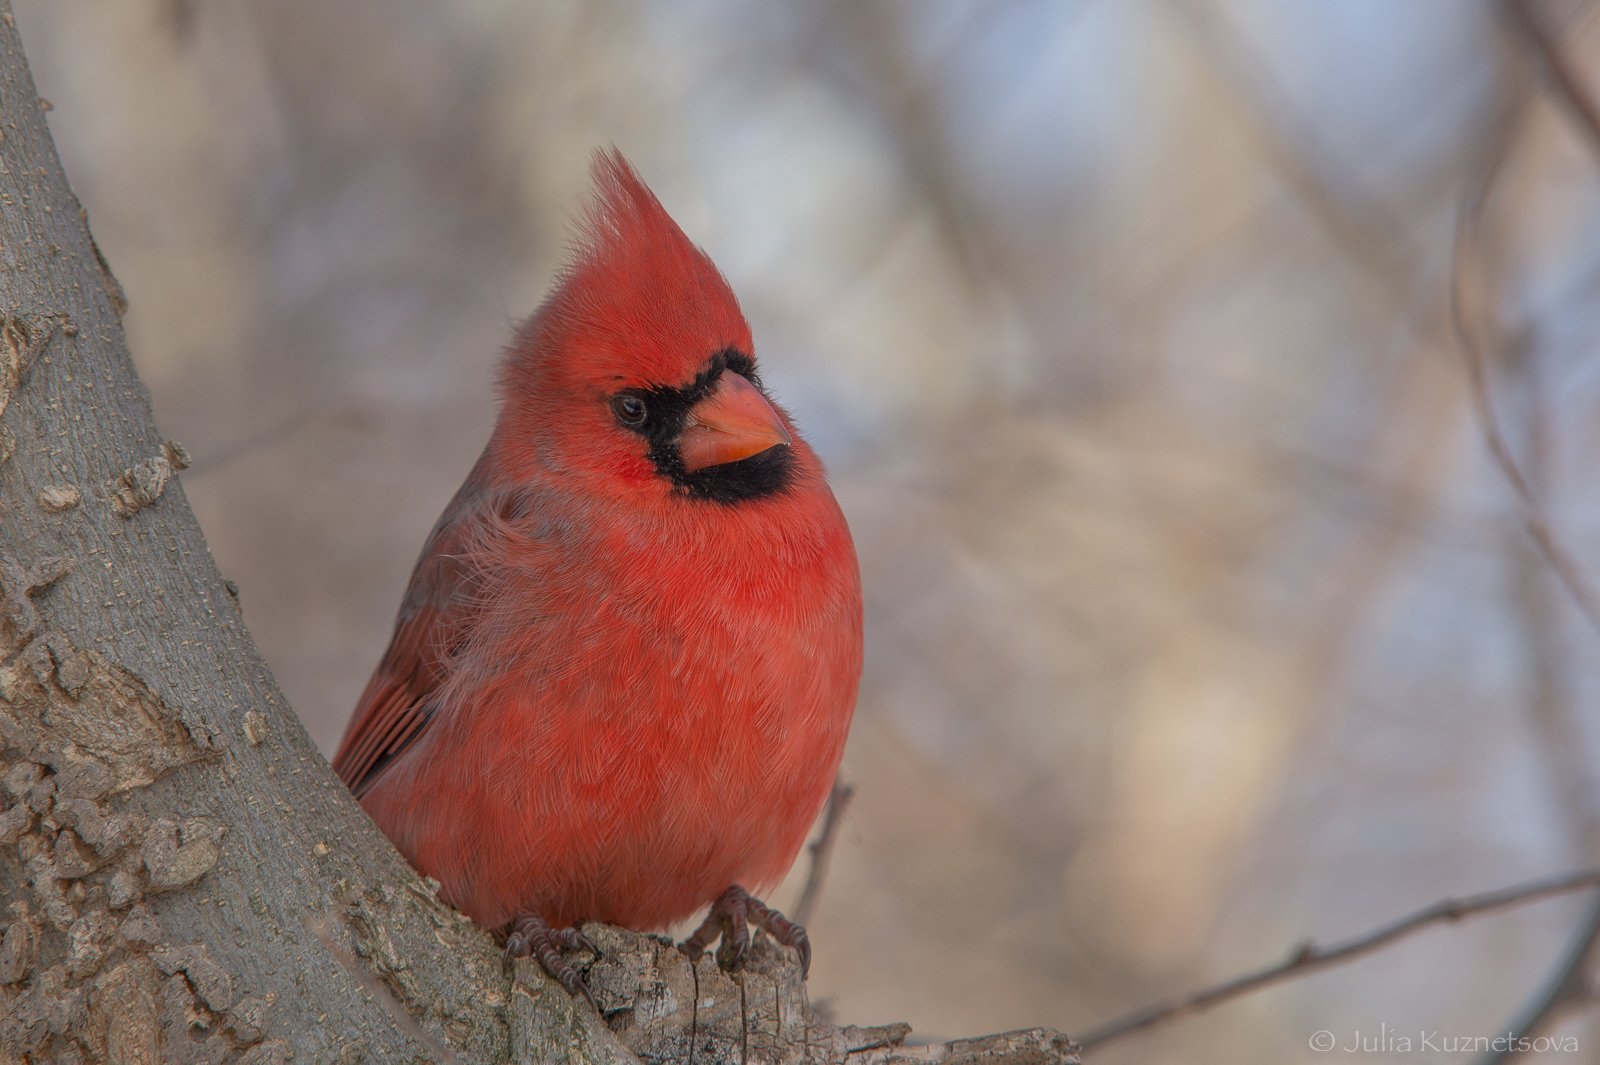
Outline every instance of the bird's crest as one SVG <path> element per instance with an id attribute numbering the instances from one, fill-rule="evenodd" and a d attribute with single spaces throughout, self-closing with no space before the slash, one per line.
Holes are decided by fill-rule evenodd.
<path id="1" fill-rule="evenodd" d="M 591 169 L 595 190 L 555 289 L 514 348 L 508 364 L 508 379 L 530 370 L 549 383 L 548 373 L 576 375 L 595 383 L 623 381 L 639 385 L 678 385 L 692 380 L 714 353 L 730 348 L 751 354 L 751 334 L 730 286 L 706 254 L 689 240 L 618 150 L 597 152 Z"/>

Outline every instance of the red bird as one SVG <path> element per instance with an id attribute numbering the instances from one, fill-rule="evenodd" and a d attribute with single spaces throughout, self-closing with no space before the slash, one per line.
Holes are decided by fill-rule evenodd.
<path id="1" fill-rule="evenodd" d="M 391 643 L 363 694 L 332 765 L 377 823 L 414 866 L 442 883 L 444 897 L 484 927 L 505 933 L 508 952 L 535 956 L 572 993 L 588 992 L 559 951 L 587 945 L 573 926 L 588 919 L 645 931 L 663 928 L 712 903 L 711 913 L 684 946 L 695 957 L 721 934 L 724 962 L 737 964 L 752 922 L 810 959 L 805 932 L 745 892 L 772 887 L 790 867 L 834 779 L 852 715 L 862 663 L 862 600 L 852 539 L 818 460 L 757 377 L 750 330 L 724 277 L 678 227 L 624 159 L 613 151 L 596 157 L 596 199 L 555 290 L 512 341 L 502 367 L 500 416 L 484 452 L 429 536 L 402 602 Z"/>

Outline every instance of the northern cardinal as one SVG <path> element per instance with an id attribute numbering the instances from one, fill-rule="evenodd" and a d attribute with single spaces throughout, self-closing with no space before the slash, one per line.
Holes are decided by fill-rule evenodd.
<path id="1" fill-rule="evenodd" d="M 399 611 L 392 641 L 361 698 L 332 765 L 376 822 L 415 867 L 440 881 L 444 898 L 505 939 L 511 954 L 532 954 L 573 993 L 588 992 L 560 951 L 587 945 L 574 926 L 589 919 L 643 931 L 663 928 L 712 903 L 710 914 L 684 945 L 694 957 L 721 934 L 723 962 L 736 965 L 752 922 L 810 959 L 805 932 L 743 890 L 771 888 L 790 867 L 834 779 L 854 707 L 862 662 L 862 601 L 853 541 L 818 460 L 758 379 L 750 330 L 723 275 L 677 226 L 627 162 L 614 150 L 595 157 L 596 193 L 573 253 L 551 294 L 510 343 L 500 376 L 501 412 L 486 449 L 428 537 Z"/>

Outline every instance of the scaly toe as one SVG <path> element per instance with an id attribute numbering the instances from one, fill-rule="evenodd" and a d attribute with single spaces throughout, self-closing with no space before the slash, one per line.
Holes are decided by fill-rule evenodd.
<path id="1" fill-rule="evenodd" d="M 597 957 L 601 954 L 589 939 L 575 928 L 553 929 L 538 915 L 524 914 L 514 919 L 505 941 L 505 953 L 510 958 L 534 957 L 546 973 L 555 980 L 571 995 L 584 998 L 599 1014 L 598 1004 L 579 973 L 562 955 L 564 949 L 581 949 L 590 951 Z"/>

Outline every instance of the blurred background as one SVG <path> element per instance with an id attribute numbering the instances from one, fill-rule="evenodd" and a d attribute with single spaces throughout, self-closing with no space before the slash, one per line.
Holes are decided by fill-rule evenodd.
<path id="1" fill-rule="evenodd" d="M 733 281 L 755 330 L 764 375 L 824 456 L 857 536 L 869 598 L 869 666 L 844 772 L 857 789 L 815 918 L 812 992 L 846 1022 L 911 1021 L 924 1036 L 958 1036 L 1043 1023 L 1077 1034 L 1153 1000 L 1285 957 L 1296 941 L 1353 935 L 1434 900 L 1594 863 L 1600 854 L 1600 641 L 1524 527 L 1547 520 L 1585 580 L 1600 580 L 1600 136 L 1548 89 L 1536 53 L 1499 6 L 1444 0 L 1056 0 L 797 4 L 372 0 L 16 0 L 17 15 L 66 168 L 129 299 L 130 342 L 163 429 L 195 456 L 183 480 L 224 574 L 239 583 L 247 621 L 309 730 L 329 752 L 386 638 L 420 542 L 488 436 L 498 349 L 548 286 L 585 193 L 590 150 L 614 142 Z M 1499 1034 L 1551 975 L 1591 906 L 1581 896 L 1478 918 L 1105 1048 L 1091 1062 L 1318 1061 L 1308 1037 L 1412 1039 L 1360 1053 L 1366 1062 L 1425 1060 L 1420 1034 Z M 1539 508 L 1523 507 L 1486 450 L 1451 289 L 1486 367 L 1486 389 Z M 1530 4 L 1599 98 L 1600 26 L 1589 4 Z M 1583 1058 L 1600 1052 L 1600 1028 L 1579 1012 L 1551 1030 L 1580 1038 Z M 793 905 L 798 876 L 773 901 Z"/>

